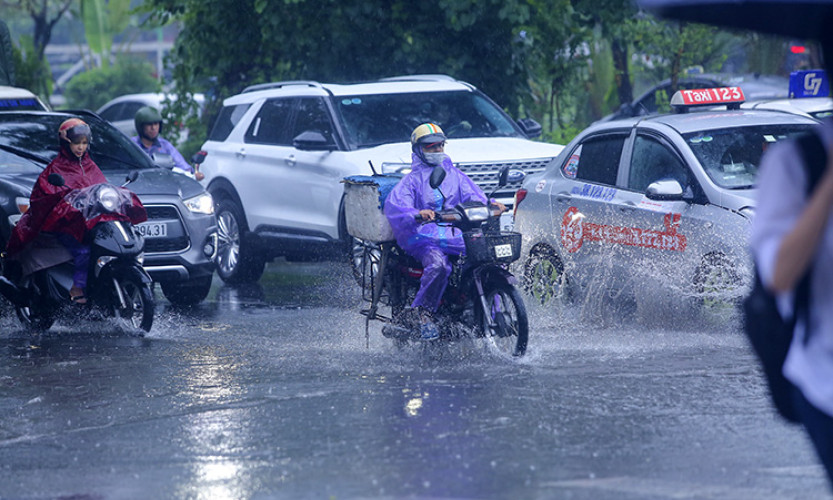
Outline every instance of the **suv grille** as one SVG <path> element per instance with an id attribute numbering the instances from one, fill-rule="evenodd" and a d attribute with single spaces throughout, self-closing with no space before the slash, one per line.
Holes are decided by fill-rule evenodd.
<path id="1" fill-rule="evenodd" d="M 189 239 L 185 231 L 184 225 L 179 212 L 175 206 L 171 205 L 145 205 L 148 217 L 148 222 L 160 222 L 165 221 L 169 226 L 169 232 L 176 234 L 184 234 L 181 236 L 177 236 L 161 238 L 145 238 L 145 253 L 152 253 L 174 252 L 186 250 L 189 246 Z M 172 227 L 178 225 L 180 228 L 174 231 Z"/>
<path id="2" fill-rule="evenodd" d="M 539 158 L 522 161 L 514 161 L 491 163 L 455 163 L 455 165 L 465 173 L 488 195 L 497 185 L 499 171 L 503 166 L 507 166 L 511 169 L 521 170 L 528 176 L 535 173 L 543 171 L 546 166 L 552 161 L 552 158 Z M 495 195 L 511 196 L 521 186 L 520 182 L 507 183 L 507 185 Z"/>

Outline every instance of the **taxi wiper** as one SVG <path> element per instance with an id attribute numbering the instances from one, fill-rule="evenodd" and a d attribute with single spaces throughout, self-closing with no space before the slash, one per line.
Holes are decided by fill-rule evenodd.
<path id="1" fill-rule="evenodd" d="M 26 150 L 13 146 L 8 145 L 0 144 L 0 148 L 6 151 L 22 157 L 38 162 L 38 163 L 49 164 L 51 160 L 30 151 Z"/>

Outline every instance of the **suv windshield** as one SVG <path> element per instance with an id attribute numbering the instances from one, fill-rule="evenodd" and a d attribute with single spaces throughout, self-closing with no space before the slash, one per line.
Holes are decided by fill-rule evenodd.
<path id="1" fill-rule="evenodd" d="M 763 125 L 737 128 L 720 129 L 683 134 L 684 138 L 710 178 L 721 187 L 733 189 L 748 189 L 754 186 L 758 169 L 762 155 L 767 148 L 777 142 L 795 137 L 810 130 L 810 125 Z"/>
<path id="2" fill-rule="evenodd" d="M 27 151 L 46 159 L 52 159 L 57 155 L 59 146 L 57 132 L 58 128 L 63 121 L 72 116 L 64 114 L 34 114 L 0 113 L 0 144 Z M 92 132 L 92 143 L 90 147 L 90 153 L 93 160 L 103 172 L 130 169 L 156 168 L 145 153 L 138 148 L 131 140 L 108 123 L 89 115 L 83 115 L 82 119 L 90 125 Z"/>
<path id="3" fill-rule="evenodd" d="M 351 149 L 375 146 L 388 143 L 409 142 L 411 132 L 420 124 L 430 122 L 439 124 L 449 138 L 506 137 L 524 137 L 507 115 L 491 101 L 478 93 L 466 91 L 404 93 L 348 96 L 334 97 Z"/>

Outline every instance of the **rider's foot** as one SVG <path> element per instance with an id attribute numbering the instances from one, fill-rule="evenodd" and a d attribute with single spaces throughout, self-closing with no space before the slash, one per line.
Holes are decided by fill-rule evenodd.
<path id="1" fill-rule="evenodd" d="M 73 286 L 70 290 L 70 299 L 72 303 L 76 304 L 83 305 L 87 304 L 87 299 L 82 288 Z"/>

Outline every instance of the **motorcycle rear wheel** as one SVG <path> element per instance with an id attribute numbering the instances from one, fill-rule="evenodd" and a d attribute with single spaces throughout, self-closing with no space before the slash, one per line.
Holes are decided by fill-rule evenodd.
<path id="1" fill-rule="evenodd" d="M 134 277 L 127 277 L 117 281 L 126 302 L 123 308 L 114 290 L 111 308 L 112 314 L 122 326 L 134 331 L 139 329 L 149 332 L 154 318 L 155 306 L 150 285 L 142 282 Z"/>
<path id="2" fill-rule="evenodd" d="M 477 308 L 478 317 L 485 340 L 489 346 L 504 355 L 518 357 L 523 356 L 526 352 L 529 332 L 527 311 L 519 291 L 514 286 L 504 283 L 486 287 L 486 302 L 489 307 L 489 313 L 496 323 L 495 328 L 491 329 L 481 307 Z"/>

